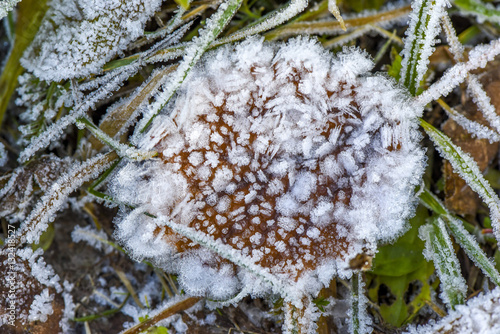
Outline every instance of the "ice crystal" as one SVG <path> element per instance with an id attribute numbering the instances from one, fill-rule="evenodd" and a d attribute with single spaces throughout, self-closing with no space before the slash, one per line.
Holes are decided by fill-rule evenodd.
<path id="1" fill-rule="evenodd" d="M 114 199 L 140 209 L 129 213 L 125 207 L 117 220 L 116 235 L 136 258 L 147 258 L 168 269 L 178 272 L 182 287 L 190 293 L 224 299 L 238 291 L 243 273 L 219 257 L 166 227 L 160 219 L 153 219 L 139 212 L 145 212 L 172 221 L 169 226 L 185 231 L 223 253 L 236 253 L 238 260 L 257 266 L 289 285 L 306 276 L 319 282 L 308 287 L 312 292 L 330 281 L 337 265 L 341 273 L 348 269 L 349 260 L 361 252 L 374 253 L 377 242 L 392 240 L 402 234 L 406 227 L 405 220 L 413 211 L 413 188 L 419 181 L 424 162 L 423 152 L 419 147 L 415 119 L 420 112 L 388 78 L 367 73 L 374 65 L 360 50 L 349 49 L 335 57 L 312 40 L 304 38 L 293 39 L 287 43 L 267 44 L 255 37 L 235 46 L 225 46 L 206 55 L 203 62 L 195 68 L 179 91 L 176 101 L 167 106 L 169 116 L 160 116 L 141 140 L 139 148 L 159 151 L 159 158 L 141 163 L 126 162 L 112 181 L 111 189 Z"/>

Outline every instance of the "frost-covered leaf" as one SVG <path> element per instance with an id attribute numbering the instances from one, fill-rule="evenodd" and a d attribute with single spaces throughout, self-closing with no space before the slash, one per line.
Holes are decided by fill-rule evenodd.
<path id="1" fill-rule="evenodd" d="M 350 275 L 350 260 L 365 252 L 373 254 L 377 242 L 393 240 L 407 229 L 406 220 L 414 211 L 413 192 L 423 168 L 424 156 L 417 142 L 419 138 L 415 122 L 418 111 L 392 81 L 366 72 L 374 66 L 361 51 L 350 49 L 335 58 L 315 42 L 306 38 L 291 40 L 287 43 L 267 44 L 254 38 L 235 46 L 225 46 L 209 53 L 192 71 L 165 112 L 154 120 L 150 130 L 140 138 L 140 149 L 157 149 L 160 157 L 141 163 L 124 162 L 111 183 L 111 194 L 118 201 L 139 209 L 130 212 L 125 206 L 117 221 L 116 235 L 136 259 L 148 259 L 169 271 L 179 273 L 179 283 L 188 294 L 206 296 L 218 300 L 233 298 L 244 286 L 251 293 L 268 293 L 271 287 L 301 312 L 312 315 L 302 297 L 308 294 L 316 294 L 335 275 Z M 156 219 L 143 215 L 141 210 L 162 219 Z"/>
<path id="2" fill-rule="evenodd" d="M 85 182 L 92 178 L 96 178 L 101 172 L 110 166 L 117 156 L 114 152 L 103 155 L 98 155 L 80 164 L 74 164 L 67 172 L 63 174 L 53 183 L 28 216 L 23 222 L 20 229 L 16 233 L 16 238 L 17 242 L 38 243 L 41 234 L 48 227 L 48 223 L 53 220 L 56 212 L 66 203 L 68 196 Z"/>
<path id="3" fill-rule="evenodd" d="M 51 185 L 64 171 L 68 166 L 70 162 L 68 159 L 60 159 L 54 156 L 44 156 L 37 160 L 32 162 L 26 166 L 17 168 L 10 173 L 3 176 L 4 181 L 0 190 L 0 216 L 8 218 L 11 221 L 23 221 L 26 217 L 27 212 L 32 209 L 34 199 L 38 196 L 48 191 Z"/>
<path id="4" fill-rule="evenodd" d="M 67 1 L 53 0 L 37 35 L 27 50 L 21 62 L 24 67 L 40 78 L 47 81 L 59 81 L 64 79 L 81 77 L 100 72 L 103 65 L 118 53 L 126 48 L 128 44 L 143 35 L 145 22 L 154 14 L 162 0 L 145 1 L 141 0 L 108 0 L 104 1 L 86 0 L 73 0 Z"/>

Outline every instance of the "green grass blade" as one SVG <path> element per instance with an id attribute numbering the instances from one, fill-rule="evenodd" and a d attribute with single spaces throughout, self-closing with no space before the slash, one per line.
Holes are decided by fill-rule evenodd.
<path id="1" fill-rule="evenodd" d="M 497 195 L 483 176 L 479 168 L 474 160 L 457 146 L 452 143 L 451 139 L 441 132 L 425 121 L 421 119 L 421 125 L 434 143 L 437 149 L 443 157 L 449 161 L 453 168 L 482 199 L 489 206 L 492 224 L 497 243 L 500 239 L 500 200 Z"/>

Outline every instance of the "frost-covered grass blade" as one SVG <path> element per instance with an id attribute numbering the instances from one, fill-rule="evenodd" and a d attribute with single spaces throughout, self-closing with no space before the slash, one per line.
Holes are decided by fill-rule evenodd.
<path id="1" fill-rule="evenodd" d="M 424 189 L 420 196 L 421 202 L 428 208 L 438 214 L 445 222 L 455 239 L 473 262 L 482 270 L 484 274 L 490 278 L 497 286 L 500 286 L 500 274 L 492 262 L 481 248 L 476 239 L 466 230 L 462 221 L 456 217 L 450 214 L 441 201 L 437 198 L 428 190 Z"/>
<path id="2" fill-rule="evenodd" d="M 407 87 L 412 95 L 417 95 L 420 84 L 427 70 L 427 66 L 429 62 L 428 58 L 432 54 L 436 36 L 440 31 L 440 20 L 445 12 L 444 8 L 448 5 L 446 0 L 417 0 L 412 3 L 413 10 L 410 16 L 410 21 L 405 42 L 405 47 L 402 52 L 403 59 L 401 73 L 401 80 L 405 87 Z"/>
<path id="3" fill-rule="evenodd" d="M 461 275 L 460 266 L 447 231 L 444 222 L 441 218 L 434 218 L 431 223 L 425 225 L 420 228 L 420 238 L 426 241 L 426 249 L 424 254 L 428 260 L 433 260 L 440 279 L 442 292 L 441 296 L 444 302 L 452 309 L 456 306 L 464 303 L 467 290 L 467 286 L 465 280 Z"/>
<path id="4" fill-rule="evenodd" d="M 489 206 L 493 229 L 496 237 L 500 242 L 500 200 L 497 195 L 483 176 L 474 160 L 459 147 L 452 143 L 451 139 L 425 121 L 421 119 L 421 125 L 429 136 L 442 156 L 450 162 L 453 168 L 482 199 Z"/>

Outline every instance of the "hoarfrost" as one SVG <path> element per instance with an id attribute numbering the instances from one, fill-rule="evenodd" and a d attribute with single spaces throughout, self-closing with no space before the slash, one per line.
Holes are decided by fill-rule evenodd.
<path id="1" fill-rule="evenodd" d="M 139 163 L 124 161 L 111 182 L 111 192 L 114 198 L 138 209 L 131 211 L 124 206 L 116 220 L 116 235 L 135 258 L 150 260 L 170 271 L 179 273 L 182 287 L 193 294 L 227 298 L 228 292 L 217 289 L 215 274 L 222 281 L 227 281 L 233 293 L 248 283 L 252 292 L 261 291 L 262 282 L 272 285 L 291 302 L 301 304 L 301 290 L 315 295 L 335 274 L 349 275 L 349 260 L 364 251 L 375 253 L 377 242 L 393 240 L 407 229 L 406 220 L 414 210 L 413 189 L 418 183 L 426 160 L 420 147 L 416 120 L 421 112 L 388 78 L 367 73 L 374 64 L 358 49 L 347 49 L 335 57 L 313 40 L 305 38 L 292 39 L 285 43 L 268 44 L 257 38 L 251 38 L 235 46 L 225 46 L 207 53 L 203 62 L 196 66 L 178 91 L 177 99 L 168 104 L 164 115 L 158 116 L 147 133 L 138 138 L 140 149 L 154 149 L 159 152 L 159 158 Z M 229 266 L 228 259 L 241 267 Z M 324 268 L 340 268 L 338 272 Z M 149 217 L 144 212 L 159 218 Z"/>
<path id="2" fill-rule="evenodd" d="M 487 293 L 482 294 L 469 300 L 466 305 L 457 305 L 455 311 L 452 311 L 445 317 L 438 322 L 423 326 L 411 327 L 405 334 L 429 334 L 438 333 L 459 334 L 466 333 L 495 334 L 500 332 L 500 288 L 497 288 Z"/>
<path id="3" fill-rule="evenodd" d="M 21 60 L 22 65 L 42 80 L 53 81 L 84 76 L 99 73 L 103 65 L 119 52 L 123 50 L 134 40 L 143 35 L 144 26 L 146 22 L 154 13 L 161 3 L 161 0 L 144 1 L 140 0 L 108 0 L 104 1 L 86 0 L 75 0 L 69 1 L 53 0 L 37 34 Z"/>

